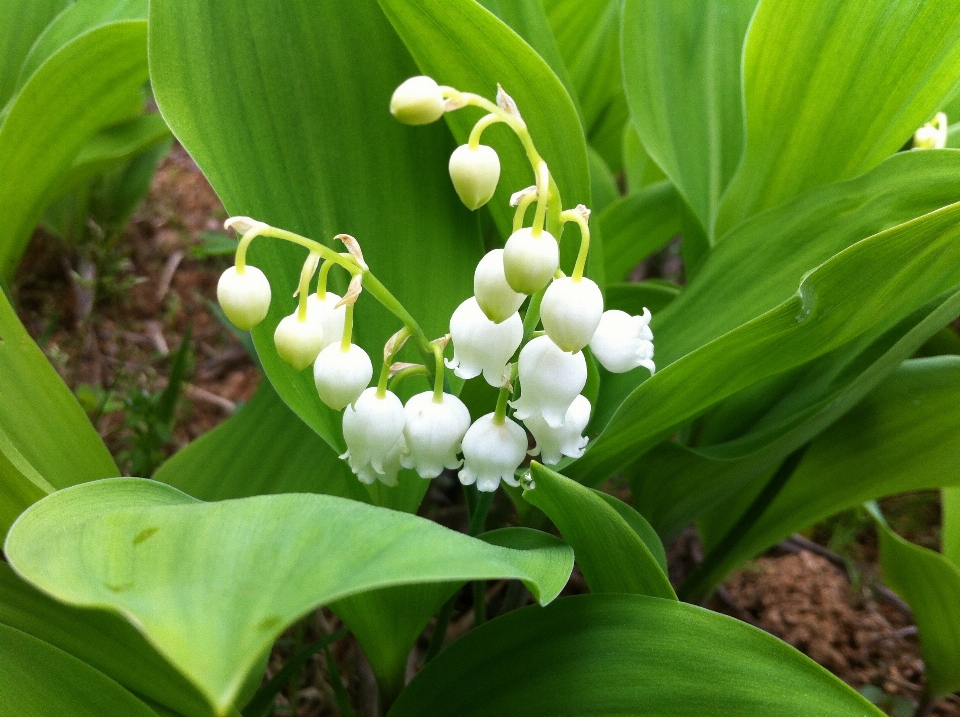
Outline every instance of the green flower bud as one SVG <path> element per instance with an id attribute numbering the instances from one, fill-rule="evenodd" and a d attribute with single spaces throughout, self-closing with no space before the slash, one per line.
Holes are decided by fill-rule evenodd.
<path id="1" fill-rule="evenodd" d="M 310 365 L 315 361 L 323 346 L 323 334 L 320 316 L 308 314 L 307 318 L 301 321 L 296 311 L 280 321 L 275 331 L 274 338 L 276 348 L 278 353 L 283 360 L 299 371 Z"/>
<path id="2" fill-rule="evenodd" d="M 252 265 L 246 265 L 241 272 L 236 266 L 228 268 L 221 276 L 217 288 L 218 301 L 228 319 L 241 330 L 249 331 L 262 321 L 268 312 L 271 298 L 270 284 L 262 271 Z"/>
<path id="3" fill-rule="evenodd" d="M 467 145 L 461 145 L 452 153 L 449 163 L 449 172 L 456 191 L 462 202 L 471 210 L 475 210 L 487 203 L 493 197 L 500 175 L 500 162 L 497 153 L 490 146 L 480 145 L 474 150 Z"/>
<path id="4" fill-rule="evenodd" d="M 511 234 L 504 248 L 504 271 L 506 279 L 512 289 L 523 294 L 533 294 L 543 288 L 552 280 L 559 266 L 559 250 L 557 241 L 550 233 L 544 230 L 538 236 L 534 236 L 531 228 L 523 228 Z"/>
<path id="5" fill-rule="evenodd" d="M 432 123 L 441 117 L 444 112 L 445 101 L 438 85 L 432 78 L 425 76 L 417 76 L 408 79 L 398 86 L 391 97 L 390 112 L 401 122 L 411 125 L 419 125 Z"/>

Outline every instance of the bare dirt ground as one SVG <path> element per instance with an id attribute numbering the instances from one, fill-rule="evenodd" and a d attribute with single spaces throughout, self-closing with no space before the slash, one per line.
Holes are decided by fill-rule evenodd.
<path id="1" fill-rule="evenodd" d="M 113 282 L 126 288 L 100 299 L 88 321 L 77 323 L 58 242 L 38 230 L 14 285 L 14 300 L 22 320 L 69 386 L 80 395 L 105 441 L 124 469 L 135 430 L 126 416 L 132 395 L 155 395 L 166 386 L 172 357 L 182 340 L 188 323 L 192 325 L 192 360 L 171 436 L 162 449 L 167 456 L 227 418 L 256 388 L 260 375 L 239 340 L 217 317 L 212 307 L 218 276 L 231 260 L 228 256 L 198 257 L 195 249 L 213 232 L 221 232 L 225 212 L 214 192 L 184 150 L 177 145 L 159 169 L 149 197 L 128 227 Z M 774 551 L 733 574 L 710 606 L 757 626 L 785 640 L 858 689 L 874 690 L 874 699 L 887 695 L 885 708 L 891 715 L 910 715 L 923 687 L 923 667 L 910 615 L 890 601 L 876 600 L 870 575 L 855 574 L 855 585 L 837 563 L 815 553 Z M 301 686 L 281 693 L 276 714 L 290 714 L 288 695 L 295 694 L 300 717 L 338 714 L 325 656 L 321 651 L 307 662 Z M 359 715 L 373 714 L 373 677 L 356 643 L 347 637 L 331 649 Z M 277 673 L 298 644 L 306 644 L 342 627 L 328 611 L 321 611 L 282 638 L 271 658 L 267 678 Z M 468 596 L 464 594 L 447 637 L 460 635 L 473 625 Z M 687 535 L 670 552 L 679 564 L 696 556 L 696 547 Z M 955 696 L 938 704 L 932 713 L 941 717 L 960 717 L 960 700 Z M 489 583 L 490 608 L 507 599 L 508 583 Z M 567 592 L 587 590 L 577 570 Z M 428 645 L 424 637 L 413 657 L 411 675 Z M 873 559 L 868 544 L 856 557 L 868 566 Z"/>

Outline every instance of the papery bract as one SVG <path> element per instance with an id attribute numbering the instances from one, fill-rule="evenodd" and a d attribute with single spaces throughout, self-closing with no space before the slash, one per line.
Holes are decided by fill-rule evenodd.
<path id="1" fill-rule="evenodd" d="M 589 344 L 593 354 L 605 369 L 613 373 L 623 373 L 640 366 L 646 367 L 651 373 L 655 373 L 653 335 L 649 327 L 652 314 L 645 308 L 642 316 L 632 316 L 623 311 L 613 310 L 604 312 L 597 329 Z"/>
<path id="2" fill-rule="evenodd" d="M 517 312 L 525 299 L 525 295 L 513 290 L 507 282 L 504 272 L 503 255 L 503 249 L 494 249 L 486 254 L 477 265 L 474 276 L 474 291 L 477 302 L 484 314 L 492 321 L 499 323 L 503 322 Z"/>
<path id="3" fill-rule="evenodd" d="M 321 351 L 314 364 L 314 376 L 316 388 L 321 399 L 329 408 L 339 410 L 356 401 L 369 384 L 373 374 L 372 364 L 369 357 L 363 349 L 352 343 L 345 352 L 340 344 L 332 344 Z"/>
<path id="4" fill-rule="evenodd" d="M 283 318 L 278 325 L 274 334 L 274 341 L 278 353 L 283 360 L 299 371 L 305 368 L 315 361 L 322 347 L 322 327 L 317 315 L 310 316 L 309 310 L 307 316 L 304 320 L 300 320 L 297 312 Z"/>
<path id="5" fill-rule="evenodd" d="M 491 386 L 497 387 L 501 386 L 506 365 L 519 346 L 523 338 L 523 322 L 516 312 L 506 320 L 498 324 L 488 319 L 479 306 L 475 297 L 469 297 L 455 310 L 450 320 L 450 332 L 454 347 L 454 358 L 446 361 L 447 367 L 453 370 L 457 376 L 466 379 L 474 378 L 482 372 L 485 379 Z"/>
<path id="6" fill-rule="evenodd" d="M 450 176 L 456 191 L 462 202 L 471 210 L 475 210 L 487 203 L 495 193 L 501 170 L 499 158 L 495 150 L 485 145 L 479 145 L 474 149 L 467 145 L 461 145 L 455 149 L 450 158 L 448 166 Z"/>
<path id="7" fill-rule="evenodd" d="M 586 359 L 581 352 L 571 353 L 563 351 L 547 336 L 541 336 L 532 340 L 521 350 L 518 363 L 521 394 L 517 400 L 510 403 L 515 408 L 515 418 L 525 420 L 540 412 L 547 424 L 554 428 L 561 426 L 571 404 L 584 388 L 587 377 Z"/>
<path id="8" fill-rule="evenodd" d="M 415 395 L 409 399 L 404 407 L 405 425 L 403 430 L 406 446 L 401 462 L 404 467 L 415 469 L 422 478 L 429 479 L 438 476 L 444 468 L 452 469 L 459 468 L 463 462 L 457 458 L 463 437 L 470 425 L 470 414 L 464 403 L 455 396 L 444 393 L 441 402 L 435 402 L 433 390 Z"/>
<path id="9" fill-rule="evenodd" d="M 225 270 L 218 281 L 217 294 L 218 301 L 228 319 L 241 330 L 249 331 L 261 322 L 268 312 L 271 298 L 271 290 L 269 282 L 263 272 L 256 267 L 247 264 L 241 272 L 235 265 Z"/>
<path id="10" fill-rule="evenodd" d="M 540 310 L 542 324 L 548 336 L 563 350 L 572 352 L 579 351 L 589 343 L 599 324 L 603 311 L 603 296 L 596 283 L 587 278 L 575 279 L 571 277 L 563 277 L 552 282 L 544 294 Z"/>
<path id="11" fill-rule="evenodd" d="M 540 455 L 542 464 L 555 465 L 565 456 L 578 459 L 583 454 L 589 439 L 581 435 L 590 420 L 591 404 L 585 396 L 579 395 L 574 400 L 567 411 L 562 425 L 555 428 L 548 425 L 541 414 L 537 413 L 524 420 L 524 424 L 536 440 L 536 447 L 529 451 L 530 455 Z"/>
<path id="12" fill-rule="evenodd" d="M 425 76 L 416 76 L 408 79 L 398 86 L 391 97 L 390 111 L 398 121 L 411 125 L 420 125 L 434 122 L 444 114 L 445 101 L 438 85 L 432 78 Z"/>
<path id="13" fill-rule="evenodd" d="M 535 237 L 531 228 L 521 228 L 510 236 L 504 248 L 504 269 L 507 282 L 515 291 L 525 294 L 533 294 L 545 287 L 553 278 L 559 266 L 559 248 L 556 239 L 547 231 L 543 231 Z"/>
<path id="14" fill-rule="evenodd" d="M 513 486 L 520 485 L 513 474 L 525 458 L 528 444 L 526 433 L 522 427 L 506 417 L 500 425 L 494 421 L 494 412 L 483 416 L 471 425 L 463 439 L 462 443 L 464 466 L 459 473 L 460 482 L 464 485 L 476 483 L 478 491 L 489 492 L 495 491 L 501 480 Z"/>
<path id="15" fill-rule="evenodd" d="M 322 300 L 315 294 L 311 294 L 308 298 L 308 315 L 312 318 L 318 318 L 322 329 L 322 341 L 321 350 L 334 343 L 338 343 L 342 341 L 345 323 L 346 305 L 336 307 L 343 297 L 328 291 Z"/>
<path id="16" fill-rule="evenodd" d="M 345 409 L 343 419 L 343 435 L 348 449 L 340 458 L 347 460 L 350 467 L 362 482 L 370 484 L 378 479 L 390 486 L 396 483 L 396 470 L 392 470 L 392 463 L 397 463 L 398 470 L 405 418 L 403 405 L 397 396 L 388 390 L 380 397 L 377 387 L 368 387 L 353 404 Z M 397 456 L 390 455 L 397 448 Z"/>

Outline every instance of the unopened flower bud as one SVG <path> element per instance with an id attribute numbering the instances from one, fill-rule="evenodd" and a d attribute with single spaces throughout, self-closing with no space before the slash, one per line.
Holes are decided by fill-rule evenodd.
<path id="1" fill-rule="evenodd" d="M 308 308 L 307 317 L 303 320 L 299 319 L 298 311 L 282 319 L 275 330 L 274 339 L 278 354 L 286 362 L 299 371 L 305 368 L 315 361 L 322 347 L 322 328 L 318 315 L 311 315 Z"/>
<path id="2" fill-rule="evenodd" d="M 474 150 L 467 145 L 460 145 L 451 155 L 449 162 L 449 172 L 456 191 L 462 202 L 471 210 L 475 210 L 487 203 L 495 193 L 501 170 L 499 158 L 495 150 L 485 145 L 480 145 Z"/>
<path id="3" fill-rule="evenodd" d="M 503 249 L 494 249 L 486 254 L 477 265 L 474 278 L 474 287 L 476 300 L 484 314 L 492 321 L 496 323 L 502 323 L 516 313 L 525 299 L 525 295 L 515 292 L 507 282 L 504 274 Z"/>
<path id="4" fill-rule="evenodd" d="M 523 428 L 507 417 L 500 425 L 494 421 L 494 413 L 489 413 L 477 420 L 467 431 L 462 442 L 464 466 L 458 473 L 460 481 L 464 486 L 476 483 L 478 491 L 491 492 L 496 490 L 501 480 L 513 486 L 520 485 L 513 474 L 525 458 L 528 443 L 526 433 Z"/>
<path id="5" fill-rule="evenodd" d="M 567 412 L 562 425 L 556 428 L 550 427 L 538 412 L 523 422 L 536 440 L 536 447 L 529 451 L 530 455 L 540 455 L 541 462 L 547 465 L 554 465 L 560 462 L 563 456 L 578 458 L 583 454 L 589 439 L 581 435 L 590 420 L 591 404 L 585 396 L 579 395 L 574 400 Z"/>
<path id="6" fill-rule="evenodd" d="M 563 350 L 571 352 L 579 351 L 590 342 L 599 324 L 603 310 L 603 296 L 596 283 L 586 278 L 576 279 L 569 277 L 563 277 L 552 282 L 544 294 L 540 310 L 543 326 L 548 336 Z"/>
<path id="7" fill-rule="evenodd" d="M 597 329 L 589 344 L 593 354 L 603 367 L 613 373 L 623 373 L 640 366 L 646 367 L 651 373 L 655 373 L 653 335 L 649 327 L 652 314 L 645 308 L 642 316 L 632 316 L 622 311 L 612 310 L 604 312 Z"/>
<path id="8" fill-rule="evenodd" d="M 517 312 L 498 325 L 485 316 L 475 297 L 470 297 L 457 308 L 450 319 L 450 332 L 454 346 L 454 358 L 444 363 L 459 377 L 466 379 L 474 378 L 482 372 L 485 379 L 491 386 L 498 387 L 502 385 L 506 365 L 523 340 L 523 322 Z"/>
<path id="9" fill-rule="evenodd" d="M 518 364 L 521 393 L 518 399 L 510 404 L 515 410 L 515 417 L 523 421 L 540 412 L 550 428 L 559 428 L 563 423 L 569 407 L 585 386 L 587 377 L 586 359 L 581 352 L 571 353 L 563 351 L 547 336 L 540 336 L 530 341 L 520 352 Z"/>
<path id="10" fill-rule="evenodd" d="M 554 276 L 559 266 L 559 249 L 556 239 L 547 231 L 543 231 L 535 238 L 531 228 L 521 228 L 510 236 L 504 248 L 504 269 L 507 282 L 515 291 L 525 294 L 533 294 L 546 286 Z"/>
<path id="11" fill-rule="evenodd" d="M 308 299 L 308 314 L 312 319 L 316 318 L 319 322 L 322 330 L 322 339 L 321 350 L 334 343 L 338 343 L 342 341 L 345 323 L 346 306 L 335 307 L 343 298 L 332 292 L 327 291 L 323 300 L 318 298 L 316 294 L 312 294 Z"/>
<path id="12" fill-rule="evenodd" d="M 241 330 L 249 331 L 262 321 L 268 313 L 271 297 L 270 284 L 262 271 L 248 264 L 241 271 L 235 266 L 228 268 L 220 277 L 217 288 L 218 301 L 228 319 Z"/>
<path id="13" fill-rule="evenodd" d="M 373 374 L 372 363 L 364 350 L 353 343 L 345 352 L 339 344 L 333 344 L 321 350 L 314 364 L 314 376 L 316 388 L 323 403 L 335 410 L 339 410 L 355 402 L 369 384 Z"/>
<path id="14" fill-rule="evenodd" d="M 444 114 L 445 101 L 438 85 L 432 78 L 425 76 L 417 76 L 408 79 L 399 85 L 392 95 L 390 106 L 390 111 L 398 121 L 411 125 L 420 125 L 434 122 Z"/>
<path id="15" fill-rule="evenodd" d="M 363 483 L 371 484 L 378 479 L 389 485 L 396 485 L 396 473 L 399 469 L 399 456 L 403 447 L 404 411 L 402 403 L 396 395 L 389 391 L 379 396 L 377 387 L 370 387 L 363 391 L 353 405 L 346 408 L 343 419 L 343 435 L 348 449 L 340 458 L 348 461 L 351 469 Z"/>
<path id="16" fill-rule="evenodd" d="M 940 149 L 945 148 L 948 136 L 947 116 L 943 113 L 939 111 L 932 121 L 919 128 L 915 133 L 913 139 L 913 144 L 915 148 L 926 149 Z"/>
<path id="17" fill-rule="evenodd" d="M 404 409 L 405 419 L 404 435 L 406 443 L 406 451 L 401 457 L 402 465 L 407 468 L 414 468 L 422 478 L 429 479 L 438 476 L 444 468 L 452 469 L 459 468 L 463 462 L 457 458 L 463 437 L 470 425 L 470 412 L 460 399 L 444 392 L 441 403 L 434 402 L 433 390 L 415 395 L 409 399 Z"/>

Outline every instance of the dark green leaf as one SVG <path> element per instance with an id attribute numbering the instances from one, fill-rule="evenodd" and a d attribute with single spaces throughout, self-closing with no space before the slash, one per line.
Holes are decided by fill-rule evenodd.
<path id="1" fill-rule="evenodd" d="M 655 314 L 665 309 L 681 292 L 681 286 L 666 281 L 655 279 L 637 283 L 621 283 L 606 286 L 605 303 L 605 309 L 617 309 L 633 315 L 641 315 L 645 307 Z"/>
<path id="2" fill-rule="evenodd" d="M 604 253 L 608 282 L 624 280 L 639 262 L 661 248 L 680 231 L 680 215 L 676 190 L 670 182 L 663 181 L 646 187 L 614 202 L 597 218 L 604 241 Z"/>
<path id="3" fill-rule="evenodd" d="M 4 106 L 15 92 L 20 68 L 32 45 L 47 26 L 60 12 L 70 4 L 71 0 L 9 0 L 0 4 L 0 27 L 8 28 L 7 32 L 0 33 L 0 109 Z M 15 27 L 17 32 L 8 30 Z"/>

